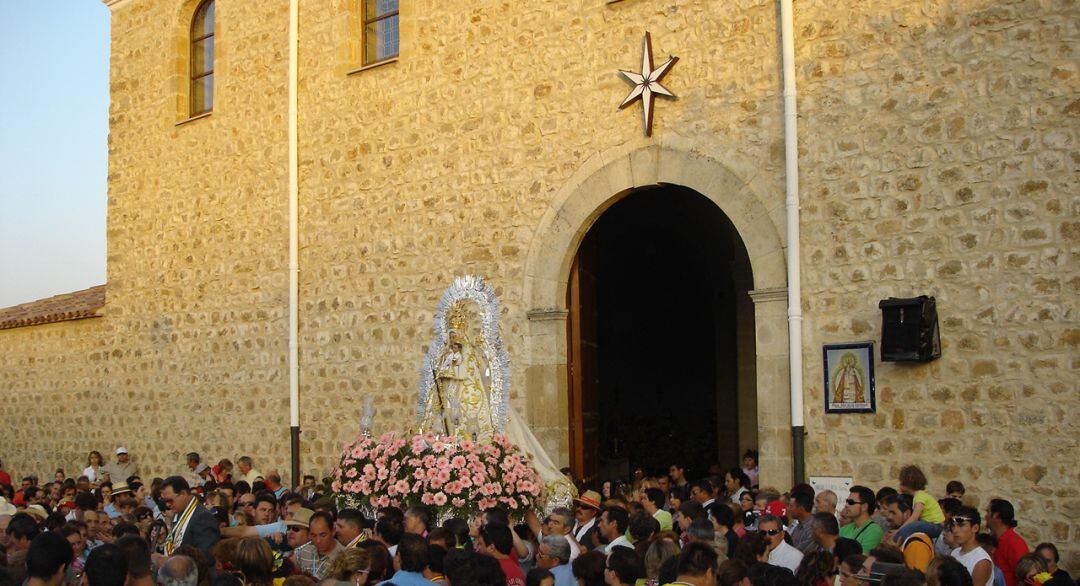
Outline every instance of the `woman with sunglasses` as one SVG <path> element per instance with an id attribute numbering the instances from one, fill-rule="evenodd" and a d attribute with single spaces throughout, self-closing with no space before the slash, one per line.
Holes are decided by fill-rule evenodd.
<path id="1" fill-rule="evenodd" d="M 977 535 L 981 526 L 981 517 L 978 511 L 971 507 L 961 507 L 955 515 L 948 521 L 947 528 L 952 534 L 956 549 L 952 550 L 951 555 L 965 567 L 971 575 L 974 586 L 993 586 L 994 581 L 993 562 L 991 556 L 978 544 Z"/>

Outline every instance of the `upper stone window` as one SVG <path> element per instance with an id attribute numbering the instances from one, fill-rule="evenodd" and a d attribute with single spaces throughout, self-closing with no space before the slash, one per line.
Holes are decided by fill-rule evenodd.
<path id="1" fill-rule="evenodd" d="M 368 65 L 392 59 L 398 56 L 399 50 L 399 33 L 398 0 L 361 0 L 362 6 L 363 30 L 363 65 Z"/>
<path id="2" fill-rule="evenodd" d="M 204 0 L 195 11 L 192 21 L 190 39 L 190 115 L 194 116 L 211 112 L 213 107 L 214 37 L 214 0 Z"/>

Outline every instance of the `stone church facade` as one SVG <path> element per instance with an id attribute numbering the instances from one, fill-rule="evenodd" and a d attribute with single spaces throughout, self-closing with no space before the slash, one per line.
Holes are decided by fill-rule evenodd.
<path id="1" fill-rule="evenodd" d="M 744 243 L 754 283 L 741 303 L 753 314 L 755 435 L 739 445 L 762 450 L 763 484 L 791 485 L 784 204 L 783 108 L 778 5 L 758 0 L 733 1 L 401 2 L 399 57 L 377 67 L 363 68 L 357 1 L 301 0 L 298 69 L 300 404 L 304 472 L 330 469 L 341 444 L 357 432 L 360 397 L 374 395 L 380 431 L 412 421 L 420 365 L 439 294 L 458 274 L 479 273 L 494 285 L 503 303 L 503 331 L 513 364 L 512 401 L 563 465 L 568 457 L 566 296 L 569 270 L 581 240 L 604 210 L 637 188 L 666 183 L 690 188 L 718 205 Z M 917 462 L 940 494 L 947 480 L 962 479 L 977 504 L 1001 495 L 1016 503 L 1028 541 L 1080 542 L 1080 428 L 1076 422 L 1080 214 L 1075 4 L 1064 0 L 840 3 L 801 0 L 794 5 L 801 209 L 804 386 L 807 474 L 850 477 L 869 486 L 895 485 L 899 466 Z M 30 325 L 12 319 L 0 332 L 0 457 L 14 470 L 76 469 L 88 450 L 127 446 L 147 474 L 177 471 L 191 449 L 215 458 L 250 454 L 265 467 L 288 468 L 288 2 L 216 2 L 213 114 L 189 119 L 189 33 L 197 1 L 109 0 L 112 22 L 106 302 L 80 319 Z M 880 298 L 935 295 L 941 322 L 942 358 L 924 365 L 876 363 L 877 413 L 824 414 L 822 344 L 881 339 Z M 615 71 L 639 66 L 643 32 L 650 31 L 658 64 L 670 53 L 681 58 L 663 82 L 679 98 L 656 101 L 653 136 L 643 136 L 639 105 L 616 111 L 630 87 Z M 1080 549 L 1066 544 L 1066 566 L 1080 569 Z"/>

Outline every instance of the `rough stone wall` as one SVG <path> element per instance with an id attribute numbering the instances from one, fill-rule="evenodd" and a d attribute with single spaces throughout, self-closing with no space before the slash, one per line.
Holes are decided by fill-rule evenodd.
<path id="1" fill-rule="evenodd" d="M 775 56 L 775 10 L 766 2 L 688 3 L 661 6 L 646 2 L 609 3 L 585 0 L 570 4 L 476 1 L 466 9 L 452 2 L 402 2 L 401 56 L 398 62 L 348 75 L 361 64 L 348 45 L 351 3 L 341 0 L 304 2 L 300 69 L 301 245 L 301 311 L 301 408 L 305 422 L 305 457 L 320 470 L 334 465 L 335 448 L 357 431 L 358 397 L 374 393 L 382 429 L 412 421 L 421 360 L 431 336 L 431 321 L 438 298 L 455 275 L 480 273 L 493 284 L 504 306 L 503 331 L 516 367 L 512 374 L 512 402 L 531 422 L 550 421 L 555 404 L 527 398 L 525 365 L 527 320 L 523 291 L 525 261 L 542 217 L 574 172 L 599 153 L 624 145 L 653 142 L 642 138 L 640 106 L 616 111 L 631 87 L 615 74 L 620 69 L 640 69 L 643 32 L 652 31 L 655 64 L 672 54 L 682 57 L 665 81 L 679 100 L 657 102 L 655 137 L 685 138 L 703 152 L 716 151 L 751 162 L 739 170 L 744 178 L 767 172 L 771 192 L 782 199 L 781 112 Z M 566 423 L 560 430 L 540 437 L 566 462 Z"/>
<path id="2" fill-rule="evenodd" d="M 844 475 L 871 486 L 896 485 L 899 466 L 916 462 L 928 474 L 932 494 L 942 495 L 948 479 L 964 481 L 970 502 L 984 508 L 990 498 L 1002 496 L 1016 504 L 1021 532 L 1032 546 L 1041 541 L 1057 542 L 1071 568 L 1080 568 L 1080 456 L 1076 370 L 1078 365 L 1077 290 L 1080 285 L 1077 167 L 1077 16 L 1075 2 L 928 2 L 843 4 L 814 1 L 797 3 L 802 179 L 806 389 L 809 467 L 811 473 Z M 922 295 L 937 297 L 943 348 L 943 358 L 927 365 L 877 364 L 877 414 L 823 416 L 821 343 L 881 339 L 878 299 Z"/>
<path id="3" fill-rule="evenodd" d="M 1072 2 L 804 2 L 796 4 L 802 180 L 809 473 L 853 475 L 860 484 L 894 483 L 897 467 L 910 461 L 924 465 L 937 493 L 948 478 L 961 478 L 979 503 L 996 493 L 1016 501 L 1028 538 L 1080 542 L 1076 411 L 1076 234 L 1076 8 Z M 607 150 L 668 140 L 724 160 L 774 208 L 783 199 L 782 122 L 777 6 L 763 0 L 665 2 L 580 0 L 569 3 L 403 1 L 400 60 L 356 74 L 355 4 L 347 0 L 304 0 L 300 26 L 301 400 L 304 470 L 326 471 L 356 427 L 361 396 L 375 394 L 381 430 L 411 422 L 418 372 L 439 294 L 455 275 L 476 271 L 491 280 L 504 303 L 504 331 L 511 356 L 527 353 L 523 266 L 541 218 L 574 171 Z M 183 67 L 184 16 L 194 5 L 176 0 L 132 0 L 114 11 L 109 196 L 109 299 L 103 319 L 0 331 L 0 384 L 9 400 L 0 405 L 0 454 L 16 471 L 78 465 L 87 451 L 125 444 L 150 474 L 175 471 L 192 448 L 213 459 L 251 454 L 263 469 L 287 466 L 286 2 L 220 2 L 217 8 L 216 101 L 214 115 L 177 126 Z M 929 366 L 878 365 L 878 414 L 823 417 L 820 344 L 879 338 L 877 299 L 925 293 L 938 296 L 945 356 Z M 665 83 L 680 99 L 658 102 L 654 139 L 641 137 L 640 109 L 614 110 L 630 88 L 614 72 L 638 67 L 643 31 L 651 31 L 657 64 L 672 53 L 682 58 Z M 547 406 L 528 401 L 524 371 L 514 368 L 514 403 L 535 422 Z M 1080 568 L 1079 551 L 1065 547 L 1071 569 Z"/>
<path id="4" fill-rule="evenodd" d="M 48 474 L 61 465 L 71 474 L 84 468 L 87 451 L 97 448 L 109 457 L 118 444 L 127 447 L 145 475 L 159 475 L 182 470 L 186 451 L 196 450 L 214 459 L 249 453 L 258 460 L 286 464 L 288 456 L 288 419 L 285 362 L 287 311 L 286 125 L 287 11 L 271 2 L 217 2 L 215 113 L 184 124 L 178 105 L 186 53 L 183 40 L 195 2 L 133 0 L 112 13 L 108 228 L 108 292 L 104 318 L 0 332 L 0 379 L 5 399 L 0 406 L 0 454 L 11 469 Z"/>

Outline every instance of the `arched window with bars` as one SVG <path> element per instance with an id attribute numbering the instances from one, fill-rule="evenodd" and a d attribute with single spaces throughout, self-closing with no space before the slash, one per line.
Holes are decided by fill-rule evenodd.
<path id="1" fill-rule="evenodd" d="M 214 76 L 214 0 L 204 0 L 197 8 L 192 19 L 190 38 L 190 115 L 195 116 L 208 113 L 213 110 Z"/>

